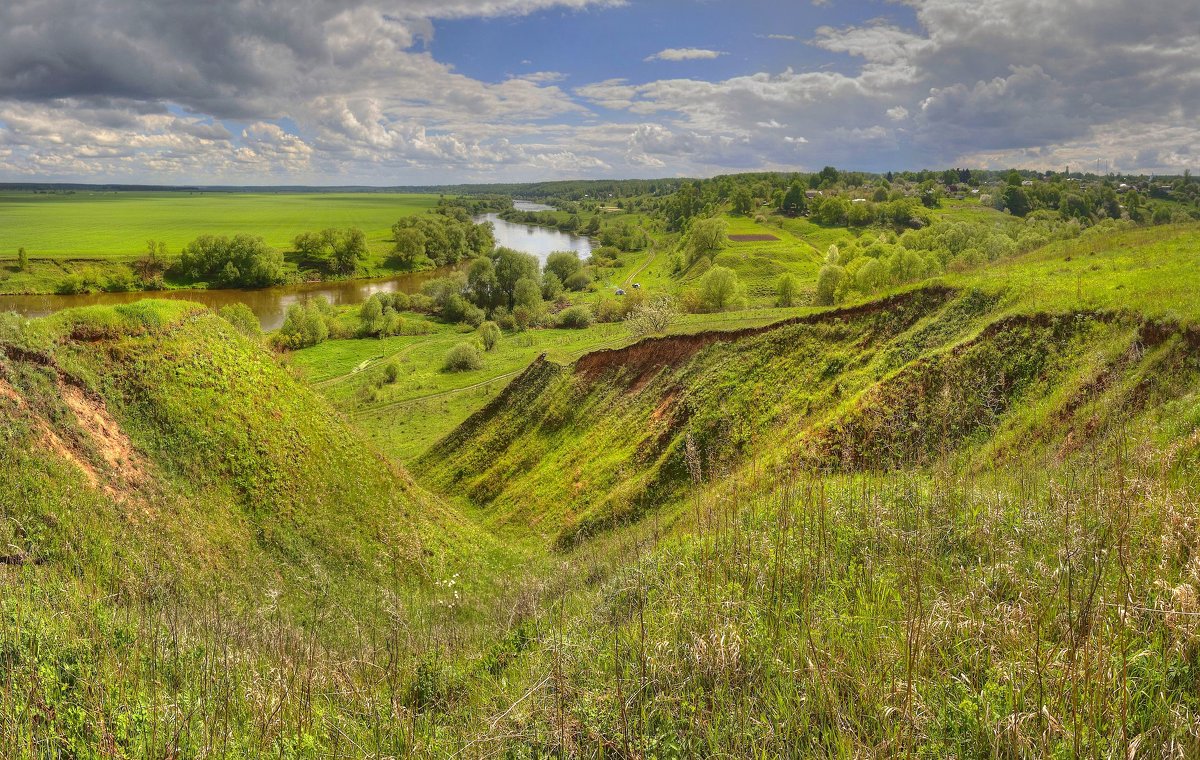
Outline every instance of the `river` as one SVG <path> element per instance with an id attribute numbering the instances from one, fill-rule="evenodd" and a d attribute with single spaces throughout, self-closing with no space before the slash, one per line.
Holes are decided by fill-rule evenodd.
<path id="1" fill-rule="evenodd" d="M 558 251 L 576 251 L 585 260 L 590 256 L 592 248 L 591 240 L 586 237 L 562 232 L 557 229 L 509 222 L 499 218 L 497 214 L 491 213 L 477 218 L 477 221 L 491 221 L 494 227 L 497 245 L 510 248 L 535 255 L 544 263 L 549 254 Z M 513 206 L 519 211 L 543 211 L 554 210 L 549 206 L 527 201 L 516 200 Z"/>
<path id="2" fill-rule="evenodd" d="M 259 319 L 265 330 L 277 329 L 283 322 L 288 306 L 308 298 L 323 296 L 335 305 L 349 305 L 361 303 L 375 293 L 384 292 L 418 293 L 425 281 L 447 274 L 447 269 L 404 274 L 385 279 L 310 283 L 252 290 L 234 289 L 182 289 L 152 292 L 103 293 L 72 295 L 0 295 L 0 312 L 13 311 L 28 317 L 44 316 L 63 309 L 83 306 L 124 304 L 148 298 L 158 298 L 193 301 L 215 309 L 234 303 L 245 303 Z M 493 214 L 486 214 L 481 220 L 491 221 L 495 227 L 497 244 L 532 254 L 544 262 L 550 252 L 574 249 L 586 260 L 592 250 L 589 238 L 564 233 L 555 229 L 510 223 Z M 516 209 L 532 211 L 552 210 L 550 206 L 524 201 L 515 201 Z"/>

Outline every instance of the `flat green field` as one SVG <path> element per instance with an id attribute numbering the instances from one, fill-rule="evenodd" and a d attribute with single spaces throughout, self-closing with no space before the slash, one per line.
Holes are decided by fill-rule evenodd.
<path id="1" fill-rule="evenodd" d="M 172 255 L 201 234 L 252 234 L 261 236 L 271 245 L 287 251 L 295 234 L 330 227 L 359 227 L 366 232 L 371 249 L 380 251 L 390 247 L 390 226 L 401 217 L 424 211 L 436 205 L 438 196 L 382 193 L 319 193 L 119 192 L 86 192 L 50 194 L 12 191 L 0 193 L 0 260 L 15 259 L 18 247 L 25 247 L 32 258 L 130 259 L 143 252 L 148 239 L 165 241 Z"/>

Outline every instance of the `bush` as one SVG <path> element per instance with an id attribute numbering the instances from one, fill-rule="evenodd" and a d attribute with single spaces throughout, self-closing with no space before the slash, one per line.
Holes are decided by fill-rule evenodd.
<path id="1" fill-rule="evenodd" d="M 722 311 L 735 304 L 741 299 L 740 288 L 736 273 L 731 269 L 721 266 L 714 266 L 700 278 L 699 285 L 700 298 L 704 308 L 709 311 Z"/>
<path id="2" fill-rule="evenodd" d="M 592 280 L 588 273 L 582 269 L 574 273 L 564 280 L 563 284 L 566 289 L 573 291 L 582 291 L 588 288 L 591 284 Z"/>
<path id="3" fill-rule="evenodd" d="M 524 306 L 516 306 L 512 313 L 512 318 L 516 329 L 522 332 L 526 330 L 536 322 L 537 315 L 534 311 Z"/>
<path id="4" fill-rule="evenodd" d="M 592 312 L 586 306 L 579 305 L 572 306 L 560 312 L 557 318 L 557 323 L 559 327 L 572 329 L 584 329 L 590 327 L 594 320 Z"/>
<path id="5" fill-rule="evenodd" d="M 678 310 L 673 300 L 668 296 L 657 296 L 634 309 L 626 318 L 625 323 L 627 328 L 634 335 L 639 337 L 665 332 L 678 317 Z"/>
<path id="6" fill-rule="evenodd" d="M 327 304 L 322 303 L 323 299 L 315 299 L 307 303 L 296 303 L 289 307 L 284 322 L 279 331 L 279 341 L 282 347 L 296 349 L 316 345 L 329 338 L 329 326 L 326 320 L 325 308 Z"/>
<path id="7" fill-rule="evenodd" d="M 831 305 L 835 303 L 837 291 L 842 279 L 844 272 L 843 268 L 835 264 L 826 264 L 819 272 L 816 287 L 816 300 L 818 305 Z"/>
<path id="8" fill-rule="evenodd" d="M 233 303 L 225 306 L 218 310 L 218 315 L 245 336 L 256 339 L 262 336 L 262 332 L 259 320 L 248 306 L 243 303 Z"/>
<path id="9" fill-rule="evenodd" d="M 384 379 L 387 384 L 393 384 L 397 382 L 400 374 L 400 368 L 398 362 L 392 361 L 385 365 L 384 370 Z"/>
<path id="10" fill-rule="evenodd" d="M 776 289 L 776 306 L 787 307 L 794 306 L 797 300 L 798 288 L 798 284 L 796 279 L 792 274 L 788 273 L 781 276 L 778 281 Z"/>
<path id="11" fill-rule="evenodd" d="M 552 302 L 557 301 L 563 291 L 563 283 L 555 273 L 551 271 L 547 271 L 543 274 L 541 295 L 544 300 Z"/>
<path id="12" fill-rule="evenodd" d="M 490 352 L 497 346 L 502 336 L 499 326 L 494 321 L 486 321 L 481 324 L 478 329 L 479 336 L 485 350 Z"/>
<path id="13" fill-rule="evenodd" d="M 450 372 L 461 372 L 477 370 L 483 368 L 483 358 L 475 344 L 463 342 L 458 344 L 447 353 L 443 366 L 443 371 Z"/>
<path id="14" fill-rule="evenodd" d="M 282 270 L 283 258 L 281 253 L 266 245 L 262 238 L 248 235 L 238 235 L 232 238 L 206 235 L 195 239 L 184 248 L 177 266 L 179 272 L 185 278 L 196 281 L 205 281 L 225 287 L 264 287 L 282 283 L 284 279 Z"/>
<path id="15" fill-rule="evenodd" d="M 561 251 L 549 254 L 545 264 L 545 272 L 554 274 L 560 282 L 564 283 L 573 275 L 583 270 L 583 265 L 576 251 Z"/>

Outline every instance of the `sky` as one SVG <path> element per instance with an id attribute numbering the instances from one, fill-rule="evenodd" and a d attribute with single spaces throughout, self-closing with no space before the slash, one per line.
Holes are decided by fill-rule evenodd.
<path id="1" fill-rule="evenodd" d="M 1193 0 L 542 0 L 0 0 L 0 180 L 189 184 L 411 185 L 614 177 L 705 176 L 755 170 L 811 171 L 826 166 L 872 171 L 949 167 L 1087 169 L 1156 173 L 1200 169 L 1200 14 Z"/>

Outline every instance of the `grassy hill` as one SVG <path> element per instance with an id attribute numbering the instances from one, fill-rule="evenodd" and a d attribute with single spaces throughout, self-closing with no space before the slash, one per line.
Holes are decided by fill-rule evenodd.
<path id="1" fill-rule="evenodd" d="M 773 756 L 1064 757 L 1198 754 L 1200 659 L 1200 499 L 1200 307 L 1193 297 L 1200 231 L 1194 225 L 1090 234 L 831 308 L 693 316 L 668 335 L 637 342 L 604 329 L 538 332 L 527 344 L 511 340 L 479 376 L 439 376 L 434 365 L 459 332 L 322 344 L 282 363 L 213 314 L 175 301 L 72 311 L 42 321 L 0 321 L 0 494 L 0 642 L 0 754 L 18 756 L 239 756 L 618 757 Z M 386 362 L 409 359 L 408 371 L 386 389 L 373 379 Z M 743 261 L 791 266 L 754 240 Z M 413 476 L 376 451 L 375 444 L 413 459 Z"/>
<path id="2" fill-rule="evenodd" d="M 417 463 L 418 476 L 445 493 L 466 493 L 501 535 L 536 535 L 568 564 L 586 563 L 632 524 L 631 549 L 596 586 L 576 589 L 545 646 L 530 653 L 533 672 L 558 672 L 569 687 L 552 701 L 505 716 L 504 729 L 535 745 L 567 749 L 583 755 L 888 756 L 1076 756 L 1200 750 L 1194 733 L 1196 670 L 1195 488 L 1200 444 L 1200 330 L 1186 283 L 1197 282 L 1194 227 L 1065 242 L 990 269 L 762 329 L 662 338 L 560 364 L 542 359 Z"/>
<path id="3" fill-rule="evenodd" d="M 16 756 L 123 756 L 288 754 L 297 748 L 350 746 L 381 719 L 357 712 L 379 683 L 367 671 L 388 673 L 391 690 L 409 698 L 421 641 L 438 637 L 437 615 L 403 615 L 406 598 L 434 599 L 443 579 L 503 558 L 503 552 L 464 517 L 418 487 L 406 473 L 366 446 L 318 396 L 298 383 L 269 355 L 208 310 L 180 302 L 146 301 L 130 306 L 68 311 L 42 321 L 5 324 L 0 343 L 0 489 L 0 705 L 0 755 Z M 398 748 L 410 740 L 394 724 L 374 735 L 375 746 Z M 400 624 L 419 627 L 387 645 Z"/>

